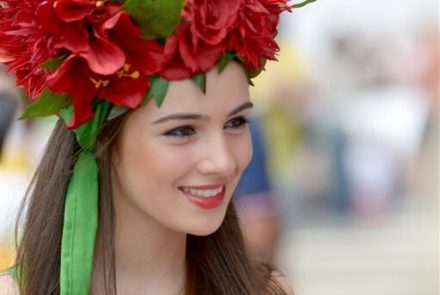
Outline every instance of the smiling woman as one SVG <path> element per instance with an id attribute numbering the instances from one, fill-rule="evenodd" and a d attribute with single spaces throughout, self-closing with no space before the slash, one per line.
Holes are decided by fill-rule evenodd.
<path id="1" fill-rule="evenodd" d="M 79 295 L 96 294 L 285 294 L 289 291 L 282 277 L 250 258 L 246 252 L 231 198 L 243 170 L 250 161 L 252 150 L 247 122 L 252 105 L 248 91 L 248 82 L 262 71 L 266 60 L 274 60 L 278 48 L 275 39 L 280 12 L 292 10 L 285 0 L 163 0 L 89 1 L 77 0 L 0 0 L 0 50 L 2 59 L 33 101 L 22 117 L 57 115 L 59 119 L 25 198 L 23 230 L 18 245 L 16 266 L 0 277 L 1 293 L 42 294 Z"/>

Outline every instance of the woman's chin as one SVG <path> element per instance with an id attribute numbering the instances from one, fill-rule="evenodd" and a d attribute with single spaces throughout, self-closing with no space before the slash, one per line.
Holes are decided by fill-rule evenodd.
<path id="1" fill-rule="evenodd" d="M 214 233 L 215 232 L 219 229 L 224 219 L 224 218 L 219 221 L 210 221 L 203 224 L 199 224 L 192 227 L 187 231 L 188 234 L 196 236 L 207 236 Z"/>

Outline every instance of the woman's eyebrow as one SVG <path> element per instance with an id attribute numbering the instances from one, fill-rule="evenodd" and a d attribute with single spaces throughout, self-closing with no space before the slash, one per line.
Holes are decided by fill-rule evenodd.
<path id="1" fill-rule="evenodd" d="M 244 103 L 239 106 L 233 110 L 228 114 L 228 117 L 232 116 L 244 110 L 244 109 L 251 108 L 253 107 L 253 103 L 249 101 L 248 101 Z"/>
<path id="2" fill-rule="evenodd" d="M 152 124 L 156 124 L 161 123 L 172 120 L 195 120 L 208 119 L 208 116 L 200 114 L 180 113 L 176 113 L 178 114 L 174 114 L 164 117 L 163 117 L 153 122 Z"/>
<path id="3" fill-rule="evenodd" d="M 196 114 L 186 113 L 176 113 L 178 114 L 173 114 L 160 118 L 152 123 L 152 124 L 156 124 L 161 123 L 172 120 L 205 120 L 209 118 L 209 116 L 195 113 Z M 253 103 L 249 101 L 242 104 L 230 112 L 228 113 L 228 117 L 232 116 L 244 110 L 244 109 L 251 108 L 253 107 Z"/>

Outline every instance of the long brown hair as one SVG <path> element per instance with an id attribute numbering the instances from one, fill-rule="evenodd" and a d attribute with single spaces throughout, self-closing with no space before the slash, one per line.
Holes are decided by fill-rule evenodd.
<path id="1" fill-rule="evenodd" d="M 22 295 L 51 294 L 59 294 L 60 255 L 64 202 L 67 184 L 80 149 L 72 132 L 67 130 L 65 124 L 59 119 L 50 138 L 42 160 L 32 180 L 21 209 L 20 216 L 24 216 L 22 237 L 18 244 L 17 266 L 20 274 L 19 283 Z M 286 294 L 273 278 L 271 268 L 256 263 L 248 257 L 234 207 L 232 201 L 227 210 L 225 220 L 217 231 L 209 236 L 201 237 L 188 235 L 187 244 L 187 276 L 184 293 L 190 295 L 207 294 L 225 295 L 240 294 Z M 95 253 L 95 265 L 99 265 L 99 276 L 102 280 L 101 291 L 109 295 L 116 294 L 114 243 L 114 212 L 111 187 L 111 155 L 126 117 L 126 114 L 106 123 L 99 134 L 96 156 L 100 170 L 99 181 L 100 188 L 99 205 L 99 223 Z M 19 218 L 16 229 L 21 227 Z"/>

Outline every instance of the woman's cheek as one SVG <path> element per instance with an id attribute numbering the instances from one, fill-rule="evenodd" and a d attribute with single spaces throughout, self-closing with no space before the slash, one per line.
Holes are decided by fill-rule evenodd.
<path id="1" fill-rule="evenodd" d="M 234 149 L 237 156 L 236 157 L 240 167 L 241 172 L 247 167 L 251 160 L 253 153 L 252 143 L 251 136 L 249 130 L 245 130 L 247 131 L 239 137 L 231 140 L 234 146 Z"/>

